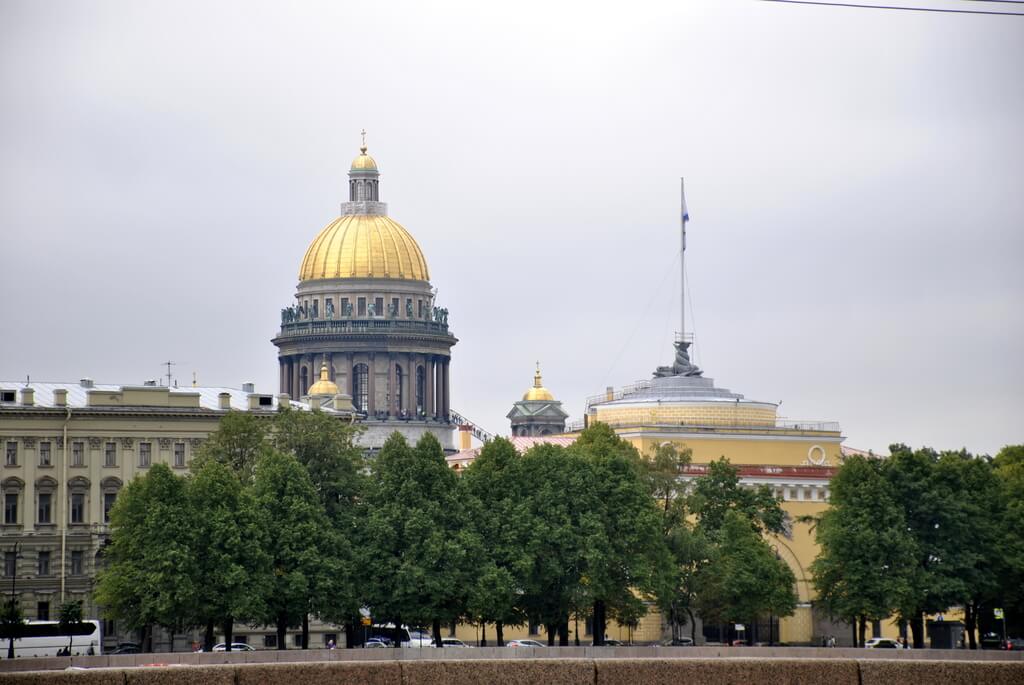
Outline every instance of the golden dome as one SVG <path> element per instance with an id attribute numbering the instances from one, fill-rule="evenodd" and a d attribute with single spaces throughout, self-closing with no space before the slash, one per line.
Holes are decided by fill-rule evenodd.
<path id="1" fill-rule="evenodd" d="M 319 381 L 312 385 L 309 389 L 307 394 L 310 396 L 321 396 L 325 395 L 333 397 L 339 393 L 338 386 L 329 380 L 328 366 L 324 362 L 321 367 Z"/>
<path id="2" fill-rule="evenodd" d="M 524 401 L 536 400 L 545 401 L 554 401 L 555 399 L 548 389 L 543 387 L 538 361 L 536 371 L 534 377 L 534 386 L 527 391 L 523 397 Z"/>
<path id="3" fill-rule="evenodd" d="M 426 261 L 417 243 L 407 230 L 387 216 L 355 214 L 342 216 L 325 227 L 309 246 L 301 264 L 299 276 L 300 281 L 339 278 L 382 278 L 429 281 L 429 274 Z"/>
<path id="4" fill-rule="evenodd" d="M 367 148 L 364 144 L 360 149 L 360 155 L 354 159 L 351 166 L 351 170 L 355 171 L 364 170 L 372 170 L 376 171 L 378 168 L 374 159 L 367 154 Z"/>

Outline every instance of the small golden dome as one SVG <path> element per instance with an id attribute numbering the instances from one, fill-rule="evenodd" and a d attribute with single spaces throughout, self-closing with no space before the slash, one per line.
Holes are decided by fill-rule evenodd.
<path id="1" fill-rule="evenodd" d="M 338 394 L 339 390 L 337 384 L 329 380 L 328 365 L 324 362 L 321 367 L 319 381 L 312 385 L 309 389 L 307 394 L 310 396 L 333 396 Z"/>
<path id="2" fill-rule="evenodd" d="M 379 278 L 429 281 L 429 274 L 426 261 L 417 243 L 408 231 L 398 223 L 386 216 L 354 214 L 342 216 L 326 226 L 312 242 L 307 250 L 301 265 L 299 276 L 300 281 L 339 278 Z"/>
<path id="3" fill-rule="evenodd" d="M 360 147 L 360 155 L 354 159 L 351 166 L 351 170 L 355 171 L 368 170 L 376 171 L 378 169 L 377 164 L 373 158 L 367 154 L 367 147 L 364 145 Z"/>
<path id="4" fill-rule="evenodd" d="M 534 386 L 524 394 L 523 399 L 525 401 L 537 400 L 544 401 L 555 401 L 554 396 L 542 384 L 542 380 L 538 362 L 534 377 Z"/>

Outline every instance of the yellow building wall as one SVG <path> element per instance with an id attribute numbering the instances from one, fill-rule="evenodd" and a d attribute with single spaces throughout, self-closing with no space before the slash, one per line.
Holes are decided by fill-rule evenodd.
<path id="1" fill-rule="evenodd" d="M 768 465 L 791 466 L 807 465 L 812 454 L 817 458 L 821 453 L 813 448 L 818 447 L 824 454 L 826 466 L 838 466 L 841 452 L 840 442 L 842 438 L 838 433 L 826 432 L 806 432 L 802 435 L 787 435 L 774 431 L 770 438 L 766 439 L 766 431 L 744 434 L 732 431 L 704 436 L 674 437 L 654 427 L 640 430 L 636 434 L 622 429 L 623 438 L 635 446 L 642 455 L 651 455 L 661 444 L 670 443 L 679 449 L 688 448 L 692 451 L 693 462 L 699 464 L 712 462 L 724 456 L 734 465 Z"/>

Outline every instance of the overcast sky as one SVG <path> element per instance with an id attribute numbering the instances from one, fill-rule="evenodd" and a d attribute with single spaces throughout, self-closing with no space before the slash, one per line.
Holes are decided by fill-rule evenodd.
<path id="1" fill-rule="evenodd" d="M 536 359 L 548 386 L 574 418 L 581 418 L 585 397 L 644 378 L 672 358 L 671 339 L 679 324 L 679 176 L 685 176 L 690 215 L 687 262 L 697 361 L 718 384 L 760 401 L 782 401 L 780 416 L 840 422 L 848 446 L 885 450 L 892 441 L 993 453 L 1007 443 L 1024 443 L 1024 18 L 815 7 L 740 0 L 649 3 L 42 2 L 1 0 L 0 5 L 0 379 L 134 383 L 159 376 L 169 358 L 179 382 L 234 386 L 253 380 L 261 391 L 278 392 L 275 334 L 281 308 L 291 303 L 305 247 L 337 214 L 362 127 L 381 170 L 381 198 L 421 245 L 456 337 L 452 367 L 452 407 L 493 432 L 509 434 L 505 415 L 531 384 Z M 1019 9 L 1003 3 L 906 0 L 931 7 Z"/>

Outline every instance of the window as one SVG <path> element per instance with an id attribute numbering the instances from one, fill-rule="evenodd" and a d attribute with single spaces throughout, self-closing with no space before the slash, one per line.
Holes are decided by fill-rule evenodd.
<path id="1" fill-rule="evenodd" d="M 47 601 L 41 601 L 37 603 L 37 620 L 44 621 L 50 620 L 50 603 Z"/>
<path id="2" fill-rule="evenodd" d="M 341 301 L 341 312 L 342 316 L 347 316 L 351 314 L 348 311 L 350 304 L 349 298 L 345 297 L 342 297 L 340 303 Z M 276 642 L 276 635 L 275 640 Z"/>
<path id="3" fill-rule="evenodd" d="M 4 523 L 9 525 L 18 524 L 18 493 L 5 493 L 4 498 Z"/>
<path id="4" fill-rule="evenodd" d="M 415 388 L 416 408 L 416 412 L 421 415 L 425 410 L 425 405 L 424 401 L 425 397 L 425 370 L 423 366 L 418 366 L 416 372 L 416 384 Z"/>
<path id="5" fill-rule="evenodd" d="M 408 318 L 412 318 L 413 307 L 412 302 L 412 298 L 406 298 L 406 315 Z"/>
<path id="6" fill-rule="evenodd" d="M 263 635 L 263 647 L 271 649 L 277 649 L 277 635 Z"/>
<path id="7" fill-rule="evenodd" d="M 73 576 L 79 576 L 84 575 L 84 552 L 81 550 L 73 550 L 71 553 L 71 565 L 70 574 Z"/>
<path id="8" fill-rule="evenodd" d="M 302 635 L 301 633 L 297 633 L 293 635 L 294 639 L 294 645 L 297 647 L 301 647 L 302 643 Z"/>
<path id="9" fill-rule="evenodd" d="M 103 523 L 110 523 L 110 511 L 114 505 L 117 496 L 117 492 L 105 492 L 103 495 Z"/>
<path id="10" fill-rule="evenodd" d="M 51 553 L 48 551 L 38 551 L 38 576 L 50 576 L 50 559 Z"/>
<path id="11" fill-rule="evenodd" d="M 399 298 L 395 297 L 396 298 L 392 298 L 391 305 L 391 315 L 397 317 L 399 309 Z"/>
<path id="12" fill-rule="evenodd" d="M 4 553 L 4 576 L 10 578 L 14 577 L 16 573 L 17 559 L 16 552 L 12 551 L 8 551 Z"/>
<path id="13" fill-rule="evenodd" d="M 401 366 L 396 364 L 395 368 L 396 388 L 395 387 L 396 404 L 398 412 L 401 413 L 404 409 L 404 395 L 403 390 L 404 374 Z"/>
<path id="14" fill-rule="evenodd" d="M 4 390 L 0 392 L 0 401 L 5 402 L 15 402 L 16 398 L 16 393 L 12 390 Z"/>
<path id="15" fill-rule="evenodd" d="M 79 492 L 71 493 L 70 518 L 70 523 L 75 524 L 80 524 L 84 522 L 85 504 L 85 495 Z"/>
<path id="16" fill-rule="evenodd" d="M 315 298 L 312 302 L 312 318 L 319 318 L 319 300 Z"/>
<path id="17" fill-rule="evenodd" d="M 324 642 L 325 646 L 331 643 L 337 643 L 337 633 L 326 633 L 322 636 L 324 637 Z"/>
<path id="18" fill-rule="evenodd" d="M 528 633 L 531 635 L 535 635 L 539 634 L 540 630 L 539 629 L 540 627 L 538 622 L 531 619 L 528 623 Z"/>
<path id="19" fill-rule="evenodd" d="M 104 463 L 104 467 L 117 467 L 116 448 L 116 442 L 108 442 L 105 444 Z"/>
<path id="20" fill-rule="evenodd" d="M 17 466 L 18 460 L 18 443 L 14 441 L 8 441 L 6 444 L 6 457 L 5 464 L 8 466 Z"/>
<path id="21" fill-rule="evenodd" d="M 357 364 L 353 369 L 353 401 L 356 409 L 360 411 L 368 411 L 368 394 L 369 390 L 368 385 L 368 368 L 366 364 Z"/>
<path id="22" fill-rule="evenodd" d="M 418 318 L 422 319 L 424 315 L 423 312 L 423 300 L 421 299 L 419 300 L 418 301 Z"/>
<path id="23" fill-rule="evenodd" d="M 48 442 L 40 442 L 39 447 L 39 466 L 46 467 L 51 465 L 51 443 L 47 441 Z"/>
<path id="24" fill-rule="evenodd" d="M 384 313 L 383 309 L 384 307 L 384 301 L 383 297 L 375 297 L 375 312 L 377 316 L 382 316 Z"/>
<path id="25" fill-rule="evenodd" d="M 185 465 L 185 444 L 180 442 L 174 444 L 174 466 L 178 468 L 183 468 Z"/>
<path id="26" fill-rule="evenodd" d="M 148 468 L 151 463 L 151 443 L 145 442 L 139 442 L 139 468 Z"/>
<path id="27" fill-rule="evenodd" d="M 233 635 L 233 643 L 248 644 L 248 635 Z"/>
<path id="28" fill-rule="evenodd" d="M 359 297 L 357 300 L 357 312 L 358 316 L 366 316 L 366 297 Z"/>
<path id="29" fill-rule="evenodd" d="M 40 493 L 38 496 L 38 502 L 37 523 L 43 524 L 47 524 L 51 523 L 51 501 L 52 495 L 49 493 Z"/>
<path id="30" fill-rule="evenodd" d="M 84 466 L 84 442 L 72 442 L 72 451 L 71 466 Z"/>

